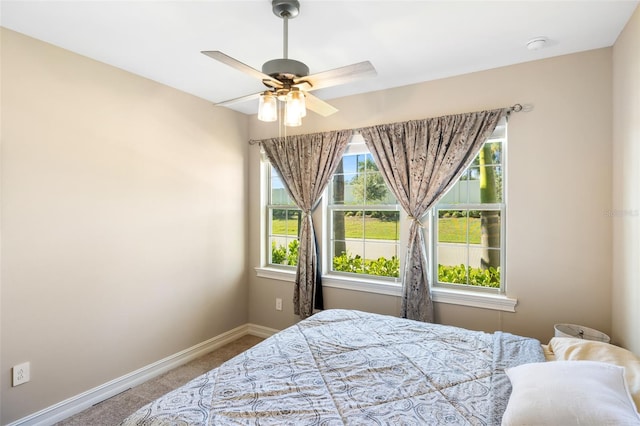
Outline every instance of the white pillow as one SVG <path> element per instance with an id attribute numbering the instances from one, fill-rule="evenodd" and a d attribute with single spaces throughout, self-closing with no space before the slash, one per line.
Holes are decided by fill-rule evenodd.
<path id="1" fill-rule="evenodd" d="M 569 360 L 573 361 L 586 360 L 604 362 L 617 365 L 625 368 L 625 379 L 632 397 L 636 405 L 636 410 L 640 411 L 640 357 L 625 349 L 604 342 L 584 340 L 583 339 L 560 337 L 553 337 L 549 343 L 548 347 L 556 360 Z"/>
<path id="2" fill-rule="evenodd" d="M 591 425 L 595 426 L 614 425 L 640 425 L 640 418 L 626 385 L 623 368 L 612 364 L 592 361 L 554 361 L 526 364 L 504 370 L 512 383 L 512 392 L 502 420 L 502 425 Z"/>

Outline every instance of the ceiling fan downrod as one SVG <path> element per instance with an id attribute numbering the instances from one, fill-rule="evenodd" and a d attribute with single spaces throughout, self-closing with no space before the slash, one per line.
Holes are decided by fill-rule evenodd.
<path id="1" fill-rule="evenodd" d="M 288 23 L 289 17 L 290 16 L 287 15 L 283 16 L 283 57 L 284 59 L 288 59 Z"/>
<path id="2" fill-rule="evenodd" d="M 271 60 L 263 64 L 262 68 L 262 72 L 278 79 L 292 80 L 297 77 L 301 77 L 309 75 L 309 69 L 304 63 L 294 60 L 288 58 L 288 20 L 296 17 L 299 13 L 300 5 L 298 0 L 272 0 L 272 9 L 274 14 L 283 20 L 283 58 Z"/>
<path id="3" fill-rule="evenodd" d="M 283 19 L 283 58 L 286 59 L 288 58 L 288 20 L 297 16 L 299 12 L 299 3 L 297 0 L 293 1 L 272 0 L 272 8 L 275 15 Z"/>
<path id="4" fill-rule="evenodd" d="M 296 17 L 299 13 L 300 3 L 296 0 L 272 0 L 272 9 L 274 14 L 283 19 L 283 58 L 288 60 L 288 20 Z"/>

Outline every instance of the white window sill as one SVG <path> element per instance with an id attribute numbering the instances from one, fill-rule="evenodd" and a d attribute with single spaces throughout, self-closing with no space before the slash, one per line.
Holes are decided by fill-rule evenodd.
<path id="1" fill-rule="evenodd" d="M 503 295 L 439 288 L 432 288 L 431 292 L 433 301 L 439 303 L 444 303 L 488 309 L 510 312 L 514 312 L 518 300 Z M 336 288 L 401 297 L 401 285 L 397 283 L 347 277 L 335 275 L 323 275 L 322 280 L 323 287 Z M 295 282 L 295 271 L 271 267 L 255 267 L 256 273 L 258 277 L 291 282 Z"/>
<path id="2" fill-rule="evenodd" d="M 256 267 L 255 269 L 257 277 L 279 280 L 284 281 L 295 282 L 295 272 L 296 271 L 282 268 L 270 267 Z"/>
<path id="3" fill-rule="evenodd" d="M 515 308 L 518 302 L 517 299 L 508 297 L 506 295 L 481 293 L 479 292 L 455 290 L 451 289 L 436 288 L 432 290 L 432 298 L 434 302 L 453 304 L 481 308 L 510 312 L 516 312 Z"/>

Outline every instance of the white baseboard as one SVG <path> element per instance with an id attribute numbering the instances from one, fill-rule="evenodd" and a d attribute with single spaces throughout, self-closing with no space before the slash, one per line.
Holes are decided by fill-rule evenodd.
<path id="1" fill-rule="evenodd" d="M 279 330 L 253 324 L 247 324 L 248 330 L 247 334 L 252 335 L 258 337 L 267 338 L 273 335 L 281 330 Z"/>
<path id="2" fill-rule="evenodd" d="M 75 396 L 67 399 L 7 425 L 8 426 L 48 426 L 67 418 L 111 397 L 116 395 L 181 365 L 221 347 L 246 335 L 252 335 L 265 338 L 275 334 L 278 330 L 251 324 L 247 324 L 229 331 L 156 362 Z"/>

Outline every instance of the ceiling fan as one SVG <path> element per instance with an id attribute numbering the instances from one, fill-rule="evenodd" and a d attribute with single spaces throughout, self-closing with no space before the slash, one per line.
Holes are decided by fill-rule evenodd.
<path id="1" fill-rule="evenodd" d="M 262 81 L 268 90 L 257 93 L 221 102 L 216 105 L 224 106 L 259 98 L 259 106 L 258 117 L 261 121 L 276 121 L 278 117 L 278 110 L 282 111 L 285 126 L 299 126 L 307 108 L 323 116 L 329 116 L 338 110 L 328 103 L 309 93 L 311 91 L 347 83 L 356 79 L 376 75 L 376 70 L 370 62 L 366 61 L 310 75 L 308 66 L 299 61 L 288 58 L 288 20 L 296 17 L 299 13 L 299 0 L 272 0 L 272 9 L 274 14 L 283 19 L 283 58 L 270 60 L 263 64 L 261 72 L 219 51 L 201 51 L 206 55 Z"/>

